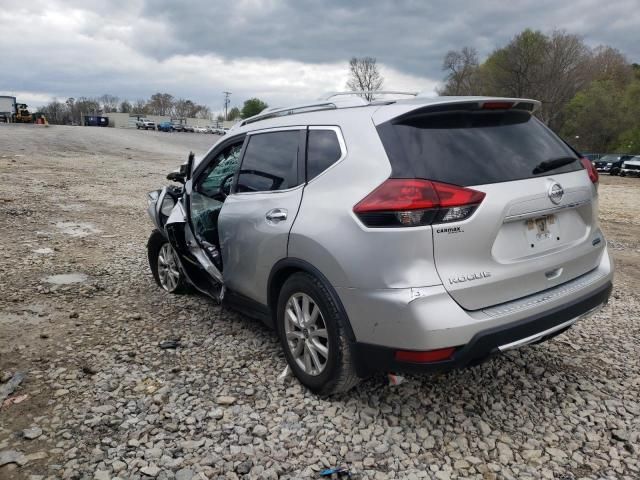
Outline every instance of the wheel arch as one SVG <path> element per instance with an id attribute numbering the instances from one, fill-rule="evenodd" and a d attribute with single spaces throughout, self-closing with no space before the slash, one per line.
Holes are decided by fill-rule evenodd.
<path id="1" fill-rule="evenodd" d="M 313 276 L 323 283 L 327 289 L 346 320 L 346 332 L 350 341 L 355 342 L 355 335 L 351 326 L 349 318 L 339 296 L 326 277 L 320 270 L 305 260 L 290 257 L 278 261 L 273 267 L 268 278 L 267 289 L 267 297 L 268 305 L 276 330 L 278 323 L 276 320 L 278 297 L 281 289 L 287 279 L 293 274 L 299 272 L 303 272 Z"/>

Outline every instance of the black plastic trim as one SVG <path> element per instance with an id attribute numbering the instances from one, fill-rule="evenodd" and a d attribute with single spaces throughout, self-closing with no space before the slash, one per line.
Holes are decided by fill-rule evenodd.
<path id="1" fill-rule="evenodd" d="M 419 373 L 442 372 L 478 364 L 493 355 L 499 353 L 498 347 L 552 328 L 586 313 L 602 304 L 607 302 L 612 290 L 612 283 L 610 281 L 596 291 L 588 294 L 570 303 L 542 313 L 505 325 L 485 330 L 476 334 L 466 345 L 460 346 L 451 359 L 443 361 L 423 364 L 398 362 L 394 357 L 395 353 L 398 349 L 356 342 L 353 346 L 356 369 L 359 376 L 365 377 L 377 372 Z M 565 331 L 566 328 L 551 334 L 542 340 L 546 340 Z"/>
<path id="2" fill-rule="evenodd" d="M 271 328 L 274 328 L 273 320 L 270 309 L 266 306 L 252 299 L 241 294 L 227 289 L 223 298 L 222 305 L 237 311 L 247 316 L 261 321 Z"/>

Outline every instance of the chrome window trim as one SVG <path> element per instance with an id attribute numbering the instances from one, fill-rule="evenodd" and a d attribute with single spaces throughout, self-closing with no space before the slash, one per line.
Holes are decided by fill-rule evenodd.
<path id="1" fill-rule="evenodd" d="M 280 131 L 303 130 L 307 129 L 307 125 L 298 125 L 294 126 L 289 126 L 273 127 L 261 129 L 253 130 L 246 132 L 247 136 L 258 134 L 266 133 L 270 133 Z"/>
<path id="2" fill-rule="evenodd" d="M 290 192 L 304 187 L 304 183 L 287 189 L 281 190 L 274 190 L 254 192 L 235 192 L 227 196 L 227 198 L 234 196 L 246 196 L 250 195 L 271 194 L 276 194 Z"/>

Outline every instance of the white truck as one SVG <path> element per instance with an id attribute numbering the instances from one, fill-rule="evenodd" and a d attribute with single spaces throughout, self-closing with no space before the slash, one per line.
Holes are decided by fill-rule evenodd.
<path id="1" fill-rule="evenodd" d="M 0 122 L 8 122 L 12 121 L 12 117 L 16 111 L 16 98 L 12 96 L 0 96 Z"/>
<path id="2" fill-rule="evenodd" d="M 136 128 L 139 129 L 143 129 L 147 130 L 150 129 L 155 130 L 156 127 L 154 122 L 150 120 L 145 118 L 142 118 L 136 121 Z"/>
<path id="3" fill-rule="evenodd" d="M 640 155 L 639 155 L 625 161 L 622 165 L 620 172 L 620 176 L 640 176 Z"/>

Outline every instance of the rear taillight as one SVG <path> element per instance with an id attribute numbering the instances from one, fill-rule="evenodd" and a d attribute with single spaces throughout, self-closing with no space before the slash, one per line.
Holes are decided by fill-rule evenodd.
<path id="1" fill-rule="evenodd" d="M 353 210 L 364 224 L 369 227 L 411 227 L 459 221 L 470 217 L 485 197 L 485 193 L 463 187 L 420 179 L 388 179 L 355 206 Z"/>
<path id="2" fill-rule="evenodd" d="M 581 158 L 581 162 L 585 169 L 586 169 L 590 179 L 592 183 L 597 184 L 599 180 L 599 175 L 596 168 L 590 160 L 586 158 Z"/>

